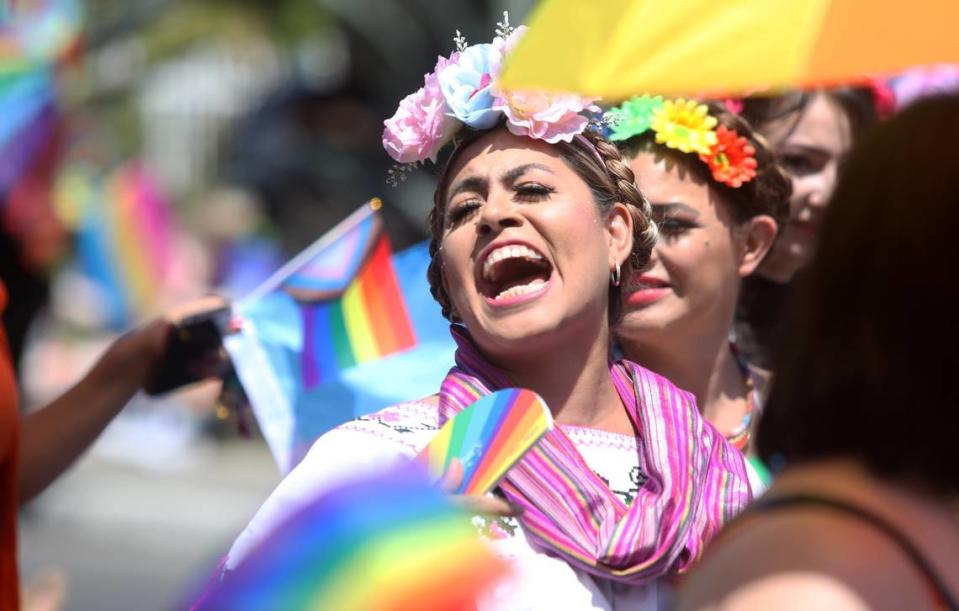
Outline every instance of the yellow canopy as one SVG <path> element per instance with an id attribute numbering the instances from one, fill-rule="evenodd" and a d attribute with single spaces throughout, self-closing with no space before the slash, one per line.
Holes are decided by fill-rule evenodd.
<path id="1" fill-rule="evenodd" d="M 505 66 L 499 85 L 507 89 L 537 89 L 572 91 L 614 100 L 645 92 L 668 94 L 709 94 L 740 93 L 758 89 L 836 84 L 895 73 L 912 66 L 959 61 L 959 0 L 542 0 L 529 22 L 530 28 Z"/>

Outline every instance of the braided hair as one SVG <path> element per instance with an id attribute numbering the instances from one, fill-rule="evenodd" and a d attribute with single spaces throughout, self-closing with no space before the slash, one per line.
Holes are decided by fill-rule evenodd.
<path id="1" fill-rule="evenodd" d="M 587 130 L 569 143 L 561 142 L 553 145 L 567 164 L 584 180 L 602 214 L 608 214 L 617 201 L 626 205 L 633 220 L 633 248 L 630 257 L 622 263 L 622 277 L 643 269 L 648 263 L 657 235 L 656 224 L 652 222 L 650 204 L 635 183 L 634 174 L 627 160 L 617 147 L 592 130 Z M 429 216 L 431 235 L 429 250 L 431 259 L 427 274 L 431 293 L 440 306 L 444 317 L 455 322 L 450 299 L 444 287 L 441 245 L 444 233 L 445 202 L 450 179 L 449 171 L 461 153 L 473 143 L 492 130 L 471 132 L 459 142 L 448 158 L 440 174 L 434 196 L 434 204 Z M 618 316 L 619 288 L 611 286 L 610 304 L 612 320 Z"/>

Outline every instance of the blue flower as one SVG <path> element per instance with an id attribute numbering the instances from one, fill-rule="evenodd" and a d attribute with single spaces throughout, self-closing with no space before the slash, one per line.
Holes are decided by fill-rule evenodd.
<path id="1" fill-rule="evenodd" d="M 501 50 L 490 44 L 476 44 L 458 53 L 437 75 L 442 93 L 450 110 L 450 114 L 470 127 L 477 130 L 492 128 L 500 117 L 500 112 L 492 109 L 494 98 L 491 87 L 494 77 L 493 70 L 497 68 L 501 62 Z"/>

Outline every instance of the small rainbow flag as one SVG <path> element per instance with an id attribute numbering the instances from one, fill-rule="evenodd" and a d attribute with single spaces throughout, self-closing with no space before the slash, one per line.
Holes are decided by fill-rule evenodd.
<path id="1" fill-rule="evenodd" d="M 439 479 L 446 471 L 454 457 L 462 463 L 464 472 L 463 479 L 456 493 L 481 496 L 492 490 L 507 472 L 553 425 L 551 413 L 544 400 L 534 391 L 518 388 L 506 388 L 482 397 L 449 420 L 416 459 L 426 465 L 432 476 Z"/>
<path id="2" fill-rule="evenodd" d="M 68 171 L 61 174 L 56 195 L 58 211 L 64 223 L 76 232 L 76 257 L 79 270 L 98 287 L 103 298 L 106 322 L 113 328 L 123 328 L 132 324 L 149 311 L 169 271 L 172 260 L 172 229 L 169 206 L 155 183 L 141 165 L 131 162 L 119 167 L 101 179 L 88 172 Z"/>
<path id="3" fill-rule="evenodd" d="M 262 431 L 282 472 L 291 470 L 318 436 L 338 425 L 391 404 L 435 393 L 451 364 L 455 347 L 439 308 L 432 298 L 426 278 L 430 257 L 425 242 L 398 253 L 392 253 L 378 213 L 379 200 L 372 200 L 274 273 L 269 279 L 232 307 L 241 323 L 240 329 L 223 340 Z"/>
<path id="4" fill-rule="evenodd" d="M 391 249 L 378 214 L 370 214 L 350 228 L 332 244 L 321 249 L 283 282 L 282 288 L 296 300 L 303 316 L 304 342 L 301 365 L 304 384 L 308 390 L 335 377 L 341 370 L 372 361 L 412 347 L 417 342 L 406 310 L 391 261 Z M 344 278 L 350 283 L 343 289 Z"/>
<path id="5" fill-rule="evenodd" d="M 476 597 L 506 572 L 505 567 L 478 538 L 468 516 L 451 505 L 447 496 L 427 481 L 424 471 L 412 462 L 399 468 L 349 483 L 320 496 L 276 530 L 211 592 L 193 606 L 193 610 L 244 610 L 287 609 L 353 611 L 457 611 L 475 608 Z"/>
<path id="6" fill-rule="evenodd" d="M 130 302 L 142 311 L 154 297 L 169 268 L 171 257 L 171 222 L 168 205 L 153 180 L 139 164 L 131 163 L 120 168 L 108 177 L 104 185 L 105 200 L 112 205 L 113 225 L 113 240 L 119 271 L 129 294 Z"/>

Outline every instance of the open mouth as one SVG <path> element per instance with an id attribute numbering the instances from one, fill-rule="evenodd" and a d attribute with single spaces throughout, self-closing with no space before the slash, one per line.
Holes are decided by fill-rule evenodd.
<path id="1" fill-rule="evenodd" d="M 543 289 L 552 274 L 552 265 L 538 252 L 528 246 L 519 244 L 509 244 L 492 249 L 482 261 L 480 291 L 487 299 L 495 303 L 510 300 L 535 293 Z"/>

